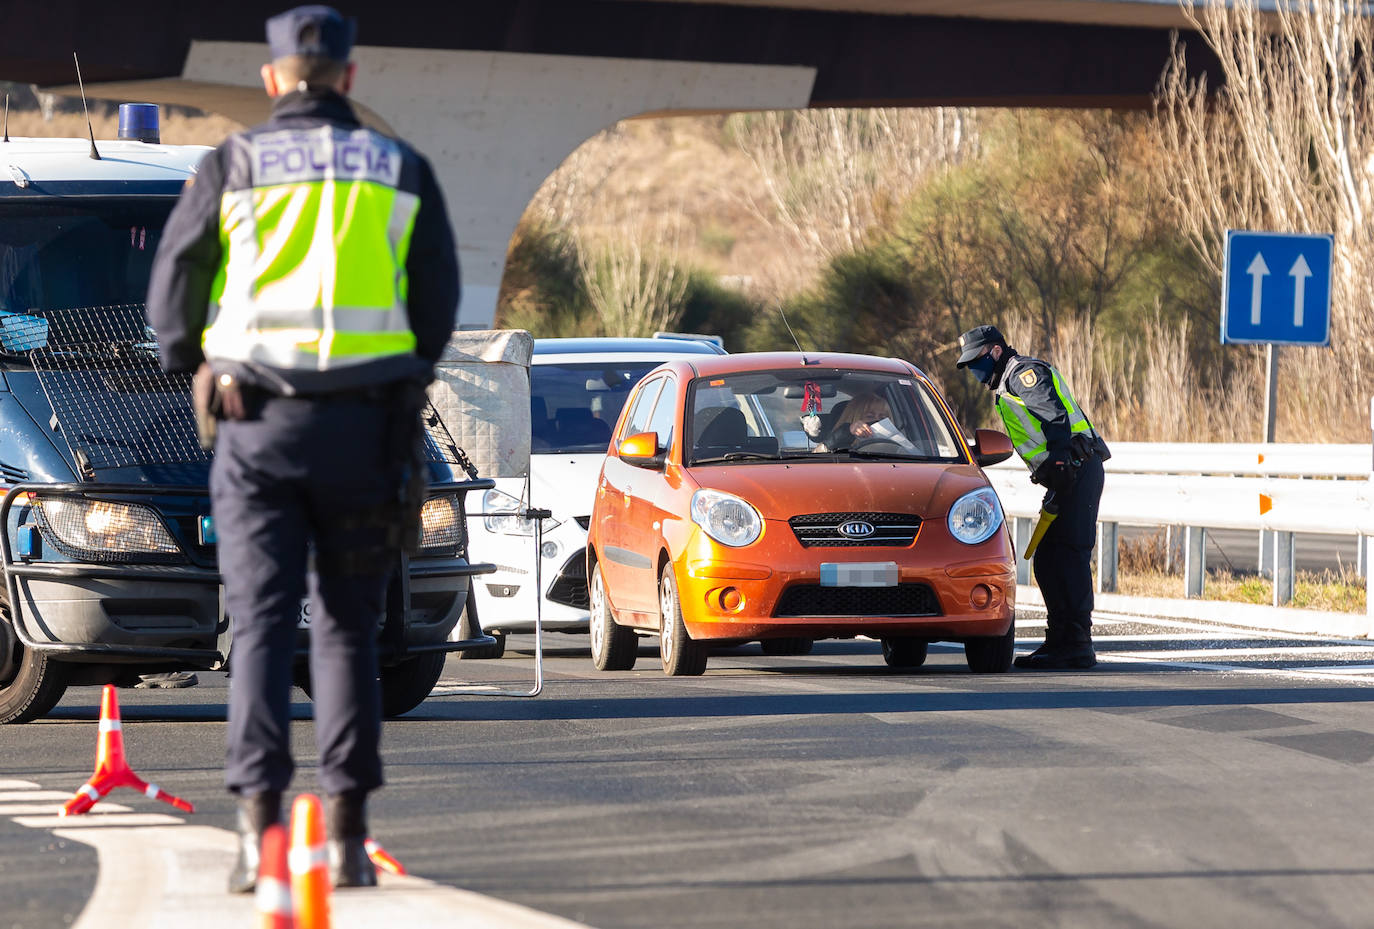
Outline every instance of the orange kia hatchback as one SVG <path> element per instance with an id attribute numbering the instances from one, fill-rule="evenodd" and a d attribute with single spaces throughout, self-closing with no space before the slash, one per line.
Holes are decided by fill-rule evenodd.
<path id="1" fill-rule="evenodd" d="M 589 531 L 590 636 L 594 663 L 601 670 L 628 670 L 635 663 L 638 633 L 657 633 L 666 674 L 701 674 L 712 644 L 759 639 L 767 654 L 805 654 L 817 638 L 865 636 L 879 639 L 888 665 L 909 668 L 923 664 L 931 640 L 962 641 L 971 671 L 1005 672 L 1013 659 L 1015 580 L 1014 550 L 998 499 L 980 467 L 1003 460 L 1013 452 L 1009 439 L 998 431 L 978 430 L 971 450 L 938 392 L 920 370 L 901 360 L 842 354 L 763 353 L 704 357 L 665 363 L 643 379 L 622 410 L 598 482 Z"/>

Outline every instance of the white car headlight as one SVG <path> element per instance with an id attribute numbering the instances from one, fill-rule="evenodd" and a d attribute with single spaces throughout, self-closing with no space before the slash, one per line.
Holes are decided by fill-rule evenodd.
<path id="1" fill-rule="evenodd" d="M 181 550 L 155 511 L 145 506 L 112 501 L 72 497 L 38 497 L 36 502 L 40 523 L 59 547 L 68 549 L 70 554 L 99 558 L 110 555 L 150 554 L 157 555 L 181 555 Z"/>
<path id="2" fill-rule="evenodd" d="M 763 526 L 762 519 L 754 507 L 739 497 L 719 491 L 703 489 L 694 492 L 691 503 L 691 518 L 715 541 L 734 547 L 749 545 L 760 536 Z"/>
<path id="3" fill-rule="evenodd" d="M 517 515 L 525 507 L 521 500 L 498 489 L 489 489 L 482 495 L 481 510 L 484 515 L 484 524 L 487 531 L 493 533 L 531 537 L 534 533 L 534 521 Z M 560 525 L 561 521 L 554 519 L 545 519 L 542 530 L 548 532 Z"/>
<path id="4" fill-rule="evenodd" d="M 1002 526 L 1004 518 L 997 495 L 991 487 L 984 487 L 964 495 L 955 502 L 949 513 L 948 524 L 951 534 L 959 541 L 970 545 L 980 543 L 988 539 Z"/>

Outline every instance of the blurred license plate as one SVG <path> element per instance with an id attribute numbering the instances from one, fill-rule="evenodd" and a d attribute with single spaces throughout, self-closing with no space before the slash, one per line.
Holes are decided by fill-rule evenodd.
<path id="1" fill-rule="evenodd" d="M 311 621 L 311 602 L 309 598 L 302 598 L 300 605 L 297 627 L 301 629 L 309 629 Z"/>
<path id="2" fill-rule="evenodd" d="M 897 586 L 899 582 L 898 564 L 892 562 L 884 563 L 821 563 L 820 585 L 828 587 L 888 587 Z"/>

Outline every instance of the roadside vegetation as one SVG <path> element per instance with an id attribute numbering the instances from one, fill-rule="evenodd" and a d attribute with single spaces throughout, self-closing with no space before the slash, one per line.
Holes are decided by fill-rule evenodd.
<path id="1" fill-rule="evenodd" d="M 1374 205 L 1366 163 L 1374 153 L 1374 127 L 1361 114 L 1374 63 L 1356 50 L 1374 46 L 1374 27 L 1351 0 L 1322 0 L 1307 14 L 1260 18 L 1252 0 L 1210 0 L 1193 13 L 1199 33 L 1177 43 L 1151 112 L 928 109 L 807 111 L 624 121 L 586 143 L 550 178 L 529 208 L 512 245 L 498 322 L 530 328 L 536 335 L 645 334 L 663 328 L 721 333 L 732 350 L 792 348 L 783 314 L 804 347 L 895 354 L 913 360 L 939 381 L 968 427 L 990 423 L 990 404 L 952 367 L 956 334 L 977 323 L 996 322 L 1019 350 L 1044 356 L 1061 368 L 1108 437 L 1128 441 L 1257 441 L 1262 433 L 1263 349 L 1218 344 L 1221 252 L 1226 228 L 1333 231 L 1338 241 L 1331 349 L 1287 348 L 1280 355 L 1279 440 L 1365 442 L 1369 386 L 1374 379 L 1374 241 L 1367 220 Z M 1205 42 L 1220 59 L 1229 81 L 1218 90 L 1188 77 L 1188 46 Z"/>

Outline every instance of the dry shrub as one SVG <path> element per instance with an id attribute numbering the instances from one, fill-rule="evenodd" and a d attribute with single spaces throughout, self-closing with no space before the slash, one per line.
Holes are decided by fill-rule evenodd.
<path id="1" fill-rule="evenodd" d="M 1169 573 L 1169 562 L 1166 530 L 1161 528 L 1148 534 L 1139 536 L 1134 539 L 1120 539 L 1118 543 L 1118 569 L 1120 573 L 1127 574 Z"/>

